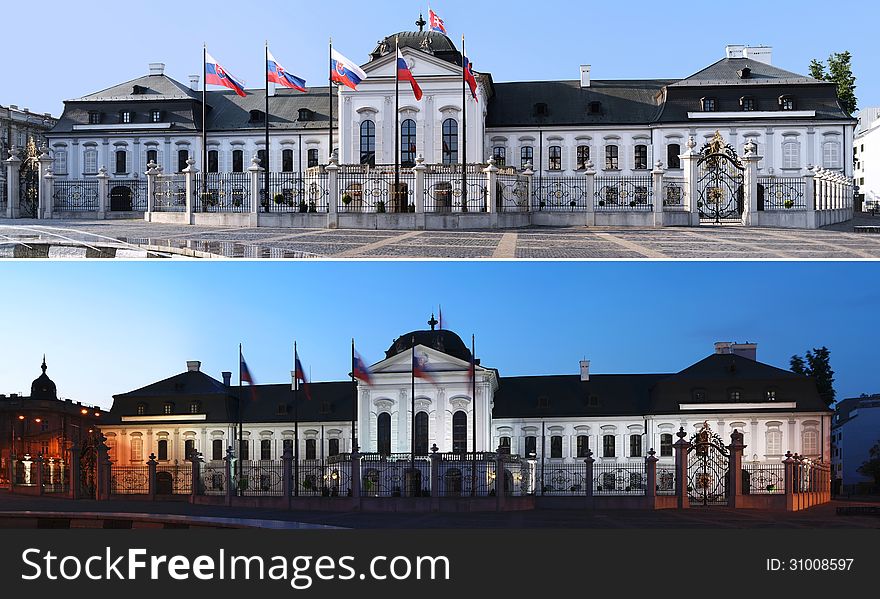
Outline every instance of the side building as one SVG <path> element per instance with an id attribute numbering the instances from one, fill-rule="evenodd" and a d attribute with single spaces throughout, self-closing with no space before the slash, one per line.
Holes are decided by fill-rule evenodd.
<path id="1" fill-rule="evenodd" d="M 872 489 L 877 493 L 876 482 L 871 477 L 861 474 L 858 470 L 863 464 L 871 459 L 870 452 L 871 448 L 880 443 L 880 394 L 845 399 L 836 403 L 832 431 L 832 443 L 833 447 L 832 466 L 833 479 L 837 492 L 850 494 L 868 491 Z"/>
<path id="2" fill-rule="evenodd" d="M 859 189 L 859 193 L 863 201 L 863 211 L 880 210 L 880 168 L 878 164 L 880 160 L 880 107 L 864 109 L 859 116 L 859 123 L 854 142 L 854 171 L 855 183 Z"/>

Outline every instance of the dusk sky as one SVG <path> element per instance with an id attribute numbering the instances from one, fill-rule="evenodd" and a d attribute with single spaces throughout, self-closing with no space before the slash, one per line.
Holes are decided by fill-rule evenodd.
<path id="1" fill-rule="evenodd" d="M 368 4 L 347 0 L 324 3 L 272 0 L 235 4 L 193 0 L 189 2 L 158 0 L 142 3 L 95 0 L 83 2 L 48 0 L 39 4 L 40 19 L 35 20 L 35 5 L 16 1 L 3 7 L 3 22 L 23 25 L 4 28 L 6 55 L 0 67 L 0 103 L 60 115 L 64 102 L 146 74 L 148 62 L 167 62 L 166 73 L 185 84 L 189 74 L 201 73 L 202 43 L 231 72 L 253 87 L 263 86 L 263 44 L 267 38 L 278 61 L 313 86 L 327 85 L 327 39 L 332 36 L 337 50 L 363 64 L 379 39 L 399 31 L 412 30 L 421 10 L 427 19 L 426 1 L 392 0 Z M 726 44 L 773 45 L 776 66 L 806 74 L 811 58 L 826 59 L 831 52 L 852 51 L 861 107 L 880 105 L 880 83 L 873 62 L 880 52 L 875 20 L 863 0 L 747 2 L 710 3 L 693 0 L 661 3 L 641 0 L 626 2 L 485 2 L 437 0 L 431 5 L 446 22 L 450 37 L 458 44 L 463 33 L 468 36 L 468 52 L 477 70 L 491 72 L 495 81 L 562 79 L 577 79 L 580 63 L 591 63 L 595 79 L 686 77 L 723 57 Z"/>
<path id="2" fill-rule="evenodd" d="M 442 305 L 444 322 L 467 341 L 476 334 L 477 354 L 485 366 L 499 368 L 501 376 L 578 373 L 578 360 L 587 357 L 596 373 L 676 372 L 712 353 L 714 341 L 757 342 L 759 360 L 787 369 L 790 356 L 824 344 L 830 348 L 839 398 L 880 391 L 873 322 L 865 317 L 880 305 L 880 263 L 639 263 L 459 262 L 181 263 L 156 260 L 142 263 L 8 261 L 0 265 L 0 393 L 28 393 L 45 351 L 51 375 L 62 397 L 109 407 L 113 396 L 185 371 L 186 360 L 202 360 L 204 371 L 219 379 L 222 370 L 237 372 L 238 344 L 243 342 L 245 356 L 258 383 L 288 383 L 294 339 L 311 380 L 343 380 L 349 371 L 350 338 L 356 337 L 359 351 L 369 363 L 378 362 L 397 336 L 427 327 L 426 320 Z"/>

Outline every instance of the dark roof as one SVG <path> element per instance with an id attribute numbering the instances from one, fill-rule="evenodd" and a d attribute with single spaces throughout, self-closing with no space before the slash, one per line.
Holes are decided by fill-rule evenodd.
<path id="1" fill-rule="evenodd" d="M 374 50 L 370 55 L 372 61 L 377 60 L 390 53 L 396 52 L 398 38 L 400 48 L 410 48 L 418 50 L 459 66 L 462 64 L 461 53 L 457 49 L 451 39 L 442 33 L 433 31 L 416 32 L 408 31 L 390 35 L 379 42 Z"/>
<path id="2" fill-rule="evenodd" d="M 301 386 L 297 394 L 296 414 L 300 422 L 346 421 L 351 419 L 353 415 L 354 385 L 349 381 L 337 382 L 311 383 L 307 384 L 308 394 Z M 247 388 L 243 388 L 243 415 L 246 422 L 294 422 L 294 396 L 290 384 L 280 385 L 262 385 L 254 387 L 255 395 Z M 233 388 L 234 393 L 238 394 L 238 388 Z"/>
<path id="3" fill-rule="evenodd" d="M 328 86 L 308 88 L 305 93 L 294 90 L 280 89 L 276 91 L 275 97 L 270 97 L 270 128 L 275 129 L 305 130 L 329 127 L 329 105 Z M 251 128 L 264 129 L 265 125 L 262 120 L 256 122 L 252 121 L 250 111 L 255 110 L 265 112 L 265 89 L 247 89 L 247 97 L 241 98 L 233 90 L 209 91 L 207 101 L 209 106 L 207 125 L 209 131 L 238 130 Z M 309 120 L 299 121 L 300 109 L 307 109 L 311 112 Z M 334 107 L 334 123 L 339 119 Z M 333 96 L 337 93 L 334 85 Z"/>
<path id="4" fill-rule="evenodd" d="M 457 334 L 448 330 L 425 330 L 411 332 L 397 338 L 386 352 L 387 359 L 411 349 L 414 345 L 420 345 L 431 348 L 464 361 L 469 362 L 471 358 L 471 352 Z"/>
<path id="5" fill-rule="evenodd" d="M 42 374 L 32 382 L 30 398 L 36 400 L 57 400 L 57 390 L 56 385 L 46 374 L 47 367 L 44 355 L 41 366 L 42 370 Z"/>
<path id="6" fill-rule="evenodd" d="M 194 395 L 227 394 L 230 389 L 221 382 L 200 371 L 187 371 L 166 379 L 123 394 L 115 395 L 114 399 L 157 397 L 166 397 L 184 395 Z"/>
<path id="7" fill-rule="evenodd" d="M 164 75 L 146 75 L 79 98 L 78 101 L 95 101 L 116 100 L 137 101 L 146 100 L 150 101 L 163 100 L 195 99 L 200 98 L 200 93 L 193 90 L 187 86 L 163 74 Z"/>
<path id="8" fill-rule="evenodd" d="M 590 87 L 582 88 L 580 81 L 563 81 L 495 83 L 495 94 L 489 105 L 487 127 L 600 125 L 621 124 L 643 124 L 653 122 L 659 114 L 658 94 L 673 80 L 623 80 L 615 81 L 593 80 Z M 537 104 L 547 104 L 547 116 L 538 115 L 535 109 Z M 591 111 L 591 103 L 599 102 L 598 111 Z"/>
<path id="9" fill-rule="evenodd" d="M 750 86 L 766 84 L 801 84 L 820 83 L 816 79 L 788 71 L 756 60 L 745 58 L 725 58 L 686 78 L 671 84 L 671 87 L 704 86 L 709 85 L 741 85 Z M 743 78 L 739 75 L 745 69 L 749 70 L 748 77 Z"/>

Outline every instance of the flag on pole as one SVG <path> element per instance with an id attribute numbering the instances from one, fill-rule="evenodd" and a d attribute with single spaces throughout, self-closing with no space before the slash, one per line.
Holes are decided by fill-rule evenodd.
<path id="1" fill-rule="evenodd" d="M 355 90 L 357 89 L 357 85 L 368 78 L 365 72 L 357 66 L 351 61 L 335 50 L 331 50 L 331 80 Z"/>
<path id="2" fill-rule="evenodd" d="M 412 364 L 412 374 L 414 378 L 420 378 L 434 385 L 438 384 L 429 373 L 416 354 L 414 349 L 413 351 Z"/>
<path id="3" fill-rule="evenodd" d="M 240 349 L 240 384 L 247 382 L 251 389 L 252 400 L 256 400 L 256 392 L 254 379 L 251 373 Z"/>
<path id="4" fill-rule="evenodd" d="M 355 354 L 353 361 L 353 372 L 352 376 L 356 379 L 361 381 L 368 385 L 372 385 L 372 374 L 359 354 Z"/>
<path id="5" fill-rule="evenodd" d="M 294 375 L 295 379 L 302 383 L 302 388 L 308 400 L 311 401 L 311 396 L 306 376 L 297 353 L 295 356 Z"/>
<path id="6" fill-rule="evenodd" d="M 447 34 L 447 32 L 444 21 L 433 10 L 429 8 L 429 23 L 431 31 L 441 32 L 439 33 Z"/>
<path id="7" fill-rule="evenodd" d="M 412 85 L 413 92 L 417 101 L 421 100 L 423 93 L 404 57 L 399 47 L 397 48 L 397 76 L 399 80 L 407 81 Z"/>
<path id="8" fill-rule="evenodd" d="M 205 53 L 205 83 L 208 84 L 222 86 L 232 89 L 241 97 L 246 97 L 247 95 L 244 89 L 244 83 L 240 81 L 229 73 L 209 54 Z"/>
<path id="9" fill-rule="evenodd" d="M 306 83 L 304 79 L 295 76 L 286 71 L 282 65 L 277 61 L 270 51 L 267 50 L 267 66 L 268 80 L 287 88 L 295 89 L 299 91 L 306 92 Z"/>
<path id="10" fill-rule="evenodd" d="M 471 63 L 467 57 L 463 55 L 464 75 L 465 80 L 469 86 L 474 99 L 478 101 L 477 90 L 478 85 L 472 69 Z"/>

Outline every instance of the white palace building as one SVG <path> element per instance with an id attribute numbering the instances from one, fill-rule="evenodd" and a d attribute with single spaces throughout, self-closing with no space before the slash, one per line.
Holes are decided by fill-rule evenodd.
<path id="1" fill-rule="evenodd" d="M 530 224 L 606 224 L 664 225 L 734 222 L 756 225 L 813 227 L 850 218 L 852 205 L 853 139 L 856 120 L 841 108 L 834 85 L 774 67 L 771 47 L 728 46 L 719 61 L 684 78 L 631 80 L 594 79 L 592 66 L 572 66 L 575 79 L 558 81 L 496 82 L 488 71 L 476 71 L 477 99 L 463 92 L 462 55 L 449 38 L 438 32 L 414 31 L 390 35 L 379 42 L 362 68 L 369 77 L 357 89 L 314 87 L 305 92 L 276 89 L 269 103 L 270 148 L 265 147 L 265 90 L 252 88 L 243 99 L 230 90 L 207 92 L 207 164 L 202 164 L 202 95 L 197 75 L 187 85 L 165 76 L 163 63 L 152 64 L 148 75 L 67 101 L 40 160 L 44 192 L 39 217 L 76 216 L 76 212 L 145 213 L 154 221 L 255 225 L 431 227 L 457 226 L 463 217 L 478 226 L 522 226 Z M 399 114 L 395 115 L 396 39 L 425 95 L 417 102 L 406 85 L 401 86 Z M 401 186 L 392 189 L 395 137 L 400 136 Z M 260 171 L 267 166 L 271 174 L 268 194 Z"/>

